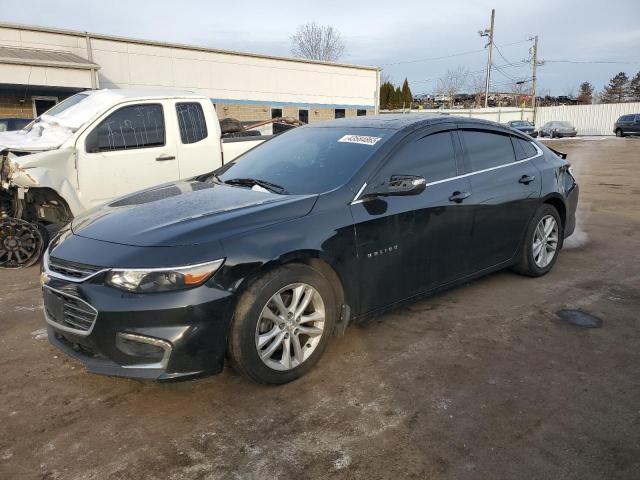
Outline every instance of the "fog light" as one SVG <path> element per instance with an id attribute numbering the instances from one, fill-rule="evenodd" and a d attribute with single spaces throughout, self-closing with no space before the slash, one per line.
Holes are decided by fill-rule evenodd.
<path id="1" fill-rule="evenodd" d="M 124 368 L 165 368 L 171 352 L 171 344 L 167 341 L 135 334 L 120 332 L 116 336 L 116 348 L 127 355 L 138 358 L 142 363 L 140 364 L 128 365 Z"/>

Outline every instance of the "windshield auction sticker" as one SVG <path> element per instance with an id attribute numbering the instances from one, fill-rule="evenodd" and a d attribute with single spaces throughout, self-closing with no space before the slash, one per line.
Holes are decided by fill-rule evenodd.
<path id="1" fill-rule="evenodd" d="M 381 140 L 381 137 L 368 136 L 356 135 L 345 135 L 339 139 L 338 142 L 345 143 L 351 143 L 362 144 L 372 146 L 376 144 L 377 142 Z"/>

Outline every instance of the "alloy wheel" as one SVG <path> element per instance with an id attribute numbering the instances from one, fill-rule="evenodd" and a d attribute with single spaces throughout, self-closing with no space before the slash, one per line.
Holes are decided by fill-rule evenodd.
<path id="1" fill-rule="evenodd" d="M 308 359 L 319 345 L 324 332 L 325 316 L 325 308 L 323 299 L 315 288 L 305 283 L 295 283 L 284 287 L 274 294 L 263 308 L 256 326 L 255 343 L 257 351 L 263 363 L 270 368 L 279 371 L 288 371 L 294 369 Z"/>
<path id="2" fill-rule="evenodd" d="M 0 268 L 18 268 L 27 267 L 34 264 L 39 258 L 44 246 L 43 238 L 37 225 L 20 219 L 12 218 L 0 219 Z"/>
<path id="3" fill-rule="evenodd" d="M 551 215 L 545 215 L 539 222 L 535 230 L 533 238 L 532 249 L 533 258 L 536 264 L 540 268 L 544 268 L 548 266 L 555 256 L 557 251 L 559 238 L 559 229 L 555 218 Z"/>

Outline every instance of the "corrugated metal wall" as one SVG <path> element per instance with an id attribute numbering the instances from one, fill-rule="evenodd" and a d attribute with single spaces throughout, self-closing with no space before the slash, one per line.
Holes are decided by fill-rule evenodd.
<path id="1" fill-rule="evenodd" d="M 636 113 L 640 113 L 640 102 L 635 103 L 623 103 L 591 105 L 579 105 L 548 107 L 541 107 L 537 109 L 536 126 L 539 127 L 549 121 L 555 120 L 564 121 L 568 121 L 575 125 L 578 131 L 578 135 L 614 135 L 613 126 L 616 120 L 622 115 Z"/>

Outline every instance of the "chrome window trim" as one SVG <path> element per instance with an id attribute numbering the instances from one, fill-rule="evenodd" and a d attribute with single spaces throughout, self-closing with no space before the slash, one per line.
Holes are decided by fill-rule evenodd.
<path id="1" fill-rule="evenodd" d="M 48 248 L 43 256 L 42 264 L 44 273 L 48 276 L 55 278 L 60 279 L 74 283 L 81 283 L 109 270 L 108 268 L 102 269 L 82 278 L 70 277 L 60 273 L 50 270 L 49 265 L 49 252 Z"/>
<path id="2" fill-rule="evenodd" d="M 140 369 L 166 369 L 173 348 L 170 342 L 168 341 L 142 335 L 123 332 L 118 332 L 117 335 L 132 341 L 158 346 L 164 350 L 163 356 L 160 362 L 144 364 L 122 365 L 122 368 L 131 369 L 139 368 Z"/>
<path id="3" fill-rule="evenodd" d="M 536 143 L 530 140 L 524 140 L 529 142 L 537 151 L 536 155 L 524 159 L 493 167 L 448 178 L 432 182 L 425 183 L 427 187 L 459 179 L 464 178 L 483 173 L 500 169 L 530 161 L 543 155 L 543 152 Z M 367 185 L 366 181 L 356 195 L 350 204 L 352 205 L 364 202 L 367 199 L 360 199 L 360 197 Z"/>
<path id="4" fill-rule="evenodd" d="M 47 285 L 43 285 L 43 289 L 48 289 L 59 294 L 79 301 L 86 305 L 95 313 L 93 321 L 90 328 L 85 331 L 76 329 L 62 325 L 49 317 L 45 306 L 43 309 L 44 314 L 47 324 L 59 330 L 81 336 L 87 336 L 91 334 L 96 323 L 98 312 L 95 308 L 85 301 L 77 296 L 71 295 L 60 290 L 51 287 Z"/>

